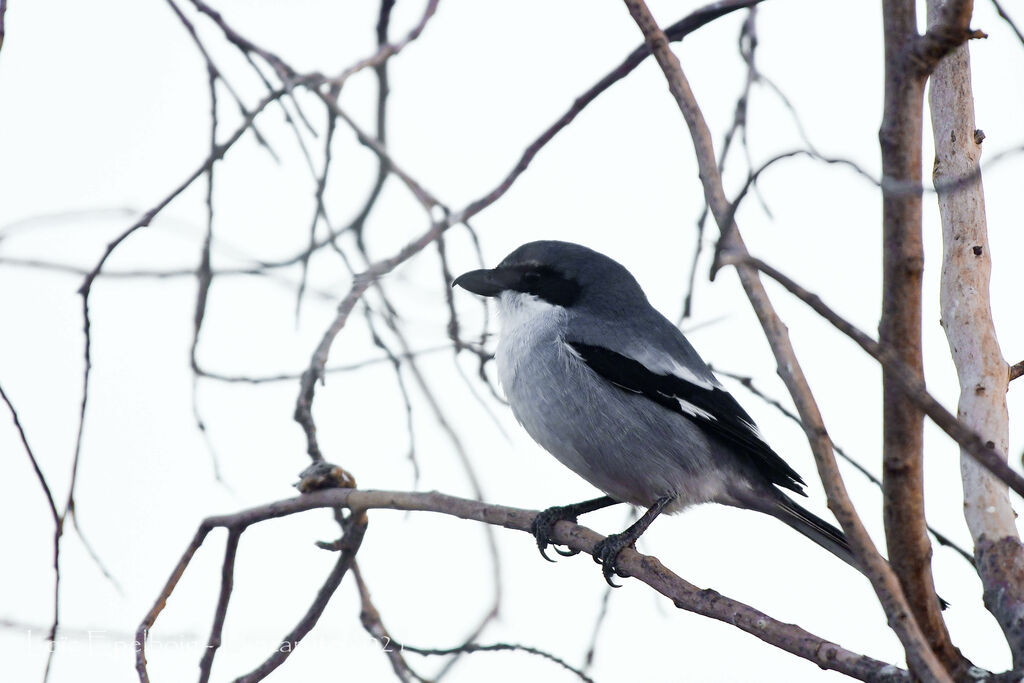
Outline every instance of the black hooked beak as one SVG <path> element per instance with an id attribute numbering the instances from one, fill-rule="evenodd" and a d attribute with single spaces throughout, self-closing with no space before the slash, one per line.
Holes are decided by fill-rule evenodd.
<path id="1" fill-rule="evenodd" d="M 508 269 L 496 268 L 475 270 L 462 274 L 453 281 L 452 286 L 460 286 L 473 293 L 483 296 L 492 297 L 511 288 L 520 281 L 520 273 Z"/>

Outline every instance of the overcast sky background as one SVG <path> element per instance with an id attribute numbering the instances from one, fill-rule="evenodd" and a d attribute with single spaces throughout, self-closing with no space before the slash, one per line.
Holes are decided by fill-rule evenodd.
<path id="1" fill-rule="evenodd" d="M 110 241 L 200 165 L 208 152 L 209 106 L 205 66 L 166 2 L 12 2 L 0 66 L 0 376 L 59 503 L 66 497 L 80 402 L 83 342 L 78 276 L 13 265 L 8 259 L 38 259 L 90 269 Z M 62 626 L 51 681 L 136 681 L 130 640 L 201 519 L 292 496 L 291 484 L 308 462 L 301 430 L 292 419 L 297 381 L 252 386 L 201 381 L 197 401 L 224 480 L 215 481 L 209 449 L 194 423 L 189 365 L 195 278 L 100 280 L 92 292 L 93 374 L 76 499 L 79 523 L 122 589 L 105 580 L 72 530 L 63 541 Z M 402 167 L 449 206 L 460 207 L 498 184 L 534 137 L 641 41 L 622 3 L 576 1 L 499 3 L 444 0 L 421 38 L 391 62 L 388 150 Z M 581 242 L 617 258 L 637 276 L 655 306 L 674 320 L 680 313 L 702 200 L 690 140 L 660 71 L 651 60 L 603 95 L 545 149 L 507 195 L 474 219 L 489 266 L 524 241 L 549 238 Z M 657 522 L 639 545 L 689 581 L 717 590 L 860 653 L 901 664 L 900 648 L 863 577 L 769 517 L 706 505 Z M 876 333 L 880 298 L 880 197 L 875 186 L 842 167 L 794 159 L 765 174 L 759 187 L 768 210 L 751 197 L 740 207 L 738 222 L 751 251 L 794 277 L 867 332 Z M 807 136 L 825 155 L 848 158 L 878 177 L 882 71 L 881 20 L 877 3 L 779 1 L 761 5 L 757 62 L 797 109 Z M 491 564 L 480 525 L 437 515 L 375 511 L 358 560 L 385 623 L 395 637 L 424 648 L 454 646 L 474 627 L 492 599 Z M 629 580 L 611 595 L 591 673 L 596 680 L 839 680 L 732 627 L 675 609 L 645 586 Z M 314 413 L 324 454 L 353 473 L 362 487 L 472 495 L 457 457 L 409 375 L 420 480 L 407 459 L 409 437 L 394 373 L 386 363 L 330 378 L 317 393 Z M 225 276 L 214 281 L 198 358 L 212 372 L 258 375 L 302 371 L 351 281 L 337 255 L 326 249 L 311 260 L 310 293 L 295 316 L 296 266 L 276 278 Z M 333 539 L 337 528 L 325 510 L 253 527 L 240 542 L 233 598 L 213 680 L 229 680 L 261 662 L 304 611 L 335 559 L 312 542 Z M 314 181 L 278 108 L 269 108 L 257 122 L 281 159 L 277 164 L 249 133 L 216 168 L 214 265 L 223 268 L 286 257 L 304 249 L 313 212 Z M 50 515 L 12 424 L 0 418 L 0 620 L 0 654 L 12 680 L 39 680 L 45 663 L 52 588 Z M 489 502 L 536 509 L 591 498 L 597 493 L 536 446 L 474 377 L 475 363 L 445 351 L 422 357 L 422 367 L 467 448 Z M 545 563 L 526 534 L 496 529 L 502 578 L 502 613 L 478 641 L 535 645 L 581 666 L 605 590 L 599 569 L 586 556 Z M 836 443 L 879 473 L 880 389 L 876 364 L 777 287 L 769 284 Z M 302 70 L 333 74 L 375 50 L 376 3 L 232 1 L 215 4 L 235 29 Z M 705 250 L 687 336 L 714 367 L 752 376 L 759 387 L 789 405 L 767 345 L 732 271 L 709 283 Z M 1024 143 L 1024 48 L 987 2 L 978 2 L 974 24 L 991 35 L 972 44 L 978 127 L 986 131 L 985 160 Z M 1002 349 L 1012 363 L 1023 358 L 1021 155 L 994 164 L 984 176 L 993 268 L 992 305 Z M 216 532 L 199 551 L 157 624 L 148 653 L 153 681 L 193 678 L 217 600 L 224 533 Z M 271 680 L 389 680 L 390 664 L 358 624 L 359 598 L 348 576 L 316 628 Z M 736 48 L 742 13 L 709 25 L 675 47 L 719 146 L 746 74 Z M 105 270 L 192 268 L 198 262 L 205 220 L 201 181 L 117 249 Z M 972 570 L 952 551 L 936 546 L 934 566 L 954 641 L 979 666 L 1003 671 L 1010 660 Z M 415 350 L 444 346 L 448 319 L 436 250 L 429 248 L 384 281 Z M 929 388 L 953 409 L 958 391 L 937 308 L 941 229 L 932 196 L 926 197 L 925 350 Z M 927 505 L 931 523 L 968 548 L 955 446 L 929 424 L 926 431 Z M 325 201 L 335 223 L 343 224 L 361 204 L 376 172 L 373 157 L 340 126 Z M 370 255 L 386 257 L 429 225 L 415 199 L 392 177 L 366 228 Z M 792 116 L 772 89 L 755 85 L 750 105 L 749 153 L 755 164 L 803 144 Z M 801 429 L 735 383 L 726 382 L 775 447 L 810 483 L 810 508 L 827 513 Z M 523 654 L 482 653 L 460 660 L 448 680 L 576 680 L 552 663 Z M 210 23 L 190 13 L 217 63 L 250 105 L 264 95 L 258 79 Z M 380 357 L 356 314 L 332 346 L 331 366 Z M 847 466 L 847 484 L 876 543 L 884 543 L 878 490 Z M 366 71 L 347 82 L 340 103 L 368 131 L 373 124 L 374 78 Z M 454 272 L 478 267 L 465 231 L 456 226 L 448 239 Z M 467 338 L 483 323 L 479 303 L 460 290 L 454 297 Z M 422 2 L 399 1 L 391 36 L 402 36 L 422 14 Z M 582 520 L 604 534 L 623 529 L 627 511 L 613 508 Z M 691 2 L 651 2 L 665 26 L 698 6 Z M 730 195 L 741 186 L 748 167 L 736 148 L 725 179 Z M 221 140 L 241 122 L 221 89 Z M 322 135 L 324 111 L 308 96 L 300 102 Z M 417 672 L 430 676 L 442 662 L 408 655 Z M 1020 386 L 1010 387 L 1011 424 L 1024 408 Z M 1019 465 L 1024 436 L 1011 430 L 1011 461 Z M 321 140 L 306 136 L 316 164 L 322 163 Z"/>

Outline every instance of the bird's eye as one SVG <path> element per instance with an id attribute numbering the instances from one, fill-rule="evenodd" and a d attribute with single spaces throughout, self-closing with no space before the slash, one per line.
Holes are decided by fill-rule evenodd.
<path id="1" fill-rule="evenodd" d="M 536 271 L 530 270 L 532 271 L 526 271 L 523 275 L 523 282 L 528 285 L 535 285 L 540 281 L 541 277 L 540 273 Z"/>

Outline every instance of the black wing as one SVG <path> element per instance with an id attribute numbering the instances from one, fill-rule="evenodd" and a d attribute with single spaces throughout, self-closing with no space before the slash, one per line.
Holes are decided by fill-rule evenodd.
<path id="1" fill-rule="evenodd" d="M 733 447 L 737 453 L 749 457 L 751 462 L 773 484 L 804 495 L 802 478 L 761 438 L 751 418 L 728 392 L 718 387 L 706 388 L 672 375 L 657 374 L 638 361 L 603 347 L 570 341 L 568 344 L 592 370 L 613 384 L 627 391 L 639 394 L 691 421 L 707 433 Z"/>

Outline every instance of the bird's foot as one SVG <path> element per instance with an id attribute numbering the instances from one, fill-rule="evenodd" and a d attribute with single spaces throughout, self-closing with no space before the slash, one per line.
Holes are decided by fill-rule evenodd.
<path id="1" fill-rule="evenodd" d="M 550 544 L 558 554 L 567 557 L 575 555 L 580 551 L 570 549 L 562 550 L 555 546 L 552 537 L 554 526 L 558 521 L 567 521 L 577 523 L 578 512 L 573 504 L 568 506 L 557 506 L 551 507 L 537 514 L 531 525 L 531 532 L 536 539 L 539 551 L 544 558 L 551 562 L 555 561 L 547 555 L 546 549 Z"/>
<path id="2" fill-rule="evenodd" d="M 612 578 L 616 573 L 620 576 L 628 576 L 617 568 L 616 561 L 619 554 L 624 548 L 633 546 L 635 540 L 628 531 L 622 533 L 610 535 L 596 544 L 593 553 L 594 561 L 602 565 L 602 572 L 607 583 L 613 587 L 621 587 L 615 583 Z"/>

